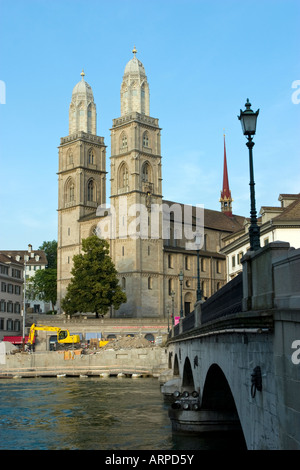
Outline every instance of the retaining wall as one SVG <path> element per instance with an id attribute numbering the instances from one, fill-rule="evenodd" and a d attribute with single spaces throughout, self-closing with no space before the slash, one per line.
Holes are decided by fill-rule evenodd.
<path id="1" fill-rule="evenodd" d="M 157 346 L 152 348 L 124 349 L 116 350 L 100 350 L 90 354 L 81 354 L 81 350 L 67 351 L 55 351 L 39 353 L 19 353 L 1 356 L 0 374 L 0 378 L 11 377 L 26 377 L 49 376 L 56 376 L 62 374 L 73 376 L 86 375 L 97 375 L 106 374 L 110 375 L 125 374 L 131 375 L 133 374 L 153 376 L 159 376 L 161 372 L 167 368 L 167 358 L 165 349 Z"/>

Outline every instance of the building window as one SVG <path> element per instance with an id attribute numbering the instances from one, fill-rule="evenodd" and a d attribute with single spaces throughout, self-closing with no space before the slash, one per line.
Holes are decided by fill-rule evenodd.
<path id="1" fill-rule="evenodd" d="M 91 179 L 88 183 L 87 192 L 87 200 L 90 201 L 94 201 L 94 191 L 95 193 L 94 188 L 95 190 L 94 185 L 94 181 L 92 180 Z"/>
<path id="2" fill-rule="evenodd" d="M 204 272 L 206 271 L 206 260 L 205 258 L 201 258 L 201 271 Z"/>
<path id="3" fill-rule="evenodd" d="M 173 257 L 170 253 L 168 256 L 168 268 L 173 268 Z"/>
<path id="4" fill-rule="evenodd" d="M 15 293 L 16 295 L 20 295 L 21 293 L 21 287 L 17 285 L 15 285 Z"/>
<path id="5" fill-rule="evenodd" d="M 174 280 L 170 279 L 168 281 L 168 294 L 171 295 L 173 290 L 173 281 Z"/>
<path id="6" fill-rule="evenodd" d="M 189 256 L 185 256 L 185 268 L 186 270 L 190 270 L 190 260 Z"/>
<path id="7" fill-rule="evenodd" d="M 268 237 L 264 239 L 264 245 L 265 247 L 268 243 L 269 245 L 269 238 Z"/>
<path id="8" fill-rule="evenodd" d="M 20 279 L 21 277 L 21 271 L 17 269 L 12 268 L 12 277 L 14 277 Z"/>
<path id="9" fill-rule="evenodd" d="M 1 265 L 0 268 L 1 275 L 2 274 L 8 275 L 8 267 Z"/>
<path id="10" fill-rule="evenodd" d="M 119 187 L 123 189 L 128 189 L 129 185 L 129 177 L 128 168 L 125 162 L 123 162 L 120 167 L 119 174 Z"/>
<path id="11" fill-rule="evenodd" d="M 235 256 L 234 254 L 231 258 L 231 265 L 233 269 L 235 266 Z"/>
<path id="12" fill-rule="evenodd" d="M 152 279 L 150 276 L 148 279 L 148 289 L 151 290 L 152 288 Z"/>
<path id="13" fill-rule="evenodd" d="M 143 135 L 143 146 L 145 147 L 149 147 L 149 139 L 148 132 L 145 132 Z"/>
<path id="14" fill-rule="evenodd" d="M 122 289 L 125 290 L 126 288 L 126 278 L 124 277 L 122 277 Z"/>
<path id="15" fill-rule="evenodd" d="M 14 313 L 15 313 L 19 314 L 21 310 L 20 308 L 20 304 L 19 303 L 15 303 L 14 308 Z"/>
<path id="16" fill-rule="evenodd" d="M 10 300 L 8 303 L 7 301 L 7 312 L 9 313 L 13 313 L 13 304 Z"/>
<path id="17" fill-rule="evenodd" d="M 125 252 L 124 246 L 122 246 L 122 256 L 124 256 Z"/>
<path id="18" fill-rule="evenodd" d="M 142 182 L 151 182 L 151 168 L 149 163 L 145 161 L 142 167 Z"/>
<path id="19" fill-rule="evenodd" d="M 3 300 L 1 300 L 0 303 L 0 311 L 2 312 L 6 312 L 6 302 Z"/>
<path id="20" fill-rule="evenodd" d="M 220 275 L 221 271 L 221 261 L 219 260 L 217 260 L 217 273 L 219 273 Z"/>
<path id="21" fill-rule="evenodd" d="M 238 255 L 238 264 L 241 264 L 241 260 L 243 256 L 243 251 L 241 251 Z"/>
<path id="22" fill-rule="evenodd" d="M 88 163 L 90 164 L 94 164 L 94 153 L 92 149 L 90 149 L 88 155 Z"/>
<path id="23" fill-rule="evenodd" d="M 69 193 L 69 199 L 70 203 L 72 201 L 74 201 L 74 195 L 75 197 L 74 190 L 75 188 L 73 182 L 70 186 Z"/>
<path id="24" fill-rule="evenodd" d="M 127 148 L 128 144 L 127 139 L 127 137 L 125 133 L 124 132 L 121 136 L 121 148 Z"/>

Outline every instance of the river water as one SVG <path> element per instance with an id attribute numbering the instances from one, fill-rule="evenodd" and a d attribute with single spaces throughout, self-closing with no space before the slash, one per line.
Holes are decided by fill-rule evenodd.
<path id="1" fill-rule="evenodd" d="M 192 450 L 236 448 L 239 444 L 227 438 L 205 438 L 177 435 L 172 433 L 168 412 L 169 405 L 164 402 L 157 379 L 153 378 L 102 378 L 98 377 L 74 378 L 66 377 L 62 378 L 0 379 L 0 450 L 7 450 L 167 450 Z"/>

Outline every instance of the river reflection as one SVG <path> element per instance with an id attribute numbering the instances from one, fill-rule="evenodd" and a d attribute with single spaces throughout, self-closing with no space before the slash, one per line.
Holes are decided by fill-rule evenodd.
<path id="1" fill-rule="evenodd" d="M 228 442 L 223 438 L 219 439 L 179 436 L 173 435 L 168 414 L 168 405 L 164 403 L 157 379 L 151 378 L 77 378 L 66 378 L 6 379 L 0 379 L 1 402 L 0 407 L 0 449 L 13 450 L 155 450 L 190 450 L 228 448 Z"/>

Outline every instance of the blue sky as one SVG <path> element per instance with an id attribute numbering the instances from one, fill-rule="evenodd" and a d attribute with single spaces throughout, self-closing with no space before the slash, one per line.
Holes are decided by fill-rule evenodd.
<path id="1" fill-rule="evenodd" d="M 58 147 L 61 137 L 68 135 L 68 112 L 72 91 L 84 67 L 86 81 L 92 86 L 97 107 L 97 133 L 105 138 L 107 149 L 107 172 L 110 164 L 110 130 L 113 119 L 120 116 L 120 88 L 126 63 L 131 59 L 134 44 L 145 68 L 150 88 L 150 116 L 158 118 L 162 131 L 163 181 L 163 197 L 167 199 L 188 204 L 204 204 L 205 208 L 219 210 L 223 167 L 223 134 L 225 128 L 229 179 L 235 214 L 249 216 L 250 209 L 248 149 L 237 116 L 249 97 L 254 111 L 260 108 L 254 149 L 254 165 L 257 211 L 264 205 L 277 206 L 279 193 L 298 193 L 300 189 L 300 59 L 300 0 L 253 0 L 249 2 L 234 0 L 158 0 L 145 1 L 113 0 L 0 0 L 0 83 L 6 87 L 5 105 L 2 92 L 0 102 L 0 249 L 25 249 L 30 242 L 35 249 L 45 241 L 57 239 L 57 187 Z M 110 195 L 109 173 L 107 179 L 107 196 Z"/>

